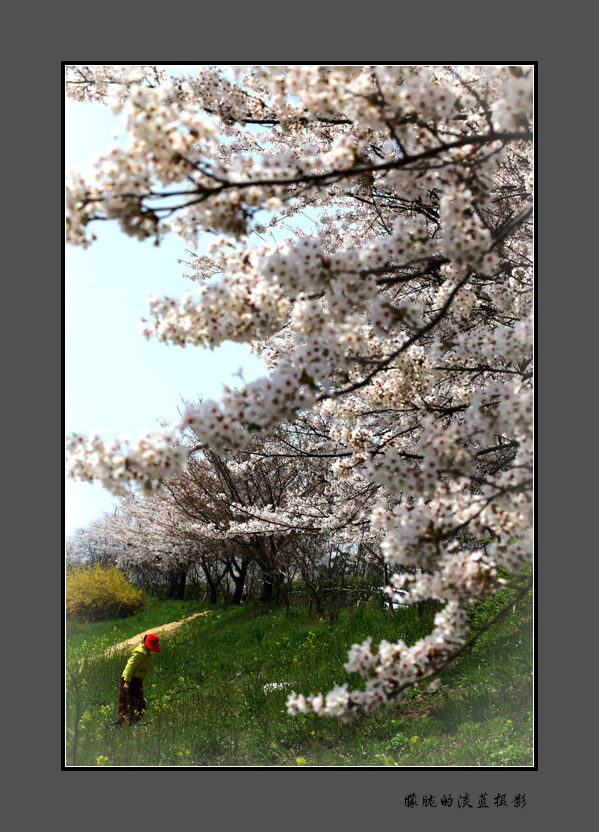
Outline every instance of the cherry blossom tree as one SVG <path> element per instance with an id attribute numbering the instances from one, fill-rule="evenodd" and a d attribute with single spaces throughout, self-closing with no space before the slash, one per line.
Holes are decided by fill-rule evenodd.
<path id="1" fill-rule="evenodd" d="M 122 499 L 116 511 L 106 518 L 106 524 L 116 549 L 115 556 L 116 562 L 143 583 L 168 583 L 170 597 L 183 599 L 188 575 L 197 569 L 206 553 L 204 542 L 180 516 L 176 508 L 163 492 L 158 492 L 142 498 L 133 495 Z"/>
<path id="2" fill-rule="evenodd" d="M 67 438 L 69 475 L 99 481 L 117 495 L 133 484 L 150 493 L 189 468 L 189 455 L 182 437 L 191 430 L 206 453 L 243 450 L 278 426 L 311 413 L 331 444 L 327 478 L 339 487 L 364 481 L 376 492 L 376 504 L 369 508 L 368 531 L 380 544 L 394 587 L 404 587 L 414 602 L 429 598 L 443 603 L 430 634 L 413 645 L 365 642 L 351 647 L 346 668 L 364 677 L 364 686 L 350 691 L 346 685 L 318 695 L 291 694 L 287 704 L 291 714 L 307 711 L 346 718 L 397 700 L 404 690 L 437 674 L 468 646 L 465 607 L 501 586 L 498 568 L 514 572 L 532 559 L 532 351 L 533 66 L 272 66 L 204 67 L 194 77 L 171 79 L 158 67 L 79 66 L 67 67 L 66 91 L 76 99 L 104 101 L 120 118 L 126 142 L 112 146 L 88 174 L 74 174 L 67 183 L 67 242 L 84 246 L 93 244 L 95 223 L 115 220 L 125 233 L 141 240 L 176 233 L 193 247 L 202 231 L 214 235 L 208 254 L 191 257 L 189 277 L 195 287 L 178 298 L 152 298 L 141 333 L 169 344 L 214 347 L 227 340 L 249 343 L 266 361 L 270 375 L 185 410 L 180 423 L 132 441 L 75 435 Z M 290 521 L 305 532 L 309 516 L 323 528 L 334 521 L 330 500 L 300 491 L 297 504 L 266 505 L 236 529 L 240 535 Z M 309 446 L 302 457 L 325 452 Z M 466 534 L 480 545 L 463 547 Z"/>
<path id="3" fill-rule="evenodd" d="M 107 525 L 107 517 L 92 522 L 87 528 L 80 529 L 66 540 L 65 551 L 66 563 L 75 567 L 100 563 L 105 565 L 116 562 L 115 553 L 117 548 L 110 529 Z"/>
<path id="4" fill-rule="evenodd" d="M 234 602 L 240 601 L 248 571 L 253 564 L 260 572 L 262 600 L 278 598 L 286 581 L 299 572 L 306 581 L 320 570 L 326 546 L 333 540 L 338 548 L 344 543 L 353 545 L 369 531 L 368 517 L 378 486 L 362 479 L 358 484 L 343 483 L 329 476 L 330 459 L 336 456 L 330 450 L 336 445 L 322 432 L 323 420 L 318 420 L 320 435 L 309 432 L 315 428 L 308 414 L 290 425 L 281 425 L 255 437 L 242 449 L 217 453 L 194 442 L 189 444 L 187 470 L 165 481 L 163 488 L 170 496 L 177 511 L 193 526 L 194 534 L 202 536 L 224 565 L 235 587 Z M 320 609 L 320 599 L 314 596 L 315 605 Z"/>

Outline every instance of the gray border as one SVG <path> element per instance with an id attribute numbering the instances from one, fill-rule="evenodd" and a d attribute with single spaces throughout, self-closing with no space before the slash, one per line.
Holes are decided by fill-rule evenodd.
<path id="1" fill-rule="evenodd" d="M 23 365 L 14 403 L 25 426 L 11 471 L 18 471 L 24 445 L 35 442 L 35 477 L 41 476 L 42 488 L 32 487 L 37 511 L 32 522 L 30 505 L 23 501 L 23 517 L 16 516 L 17 536 L 10 551 L 22 553 L 34 567 L 23 574 L 23 563 L 7 587 L 27 586 L 27 606 L 24 610 L 25 593 L 17 593 L 12 619 L 19 622 L 19 639 L 55 641 L 58 649 L 36 651 L 34 681 L 17 666 L 10 675 L 12 703 L 18 697 L 17 716 L 5 727 L 15 730 L 14 752 L 9 756 L 16 785 L 12 793 L 22 800 L 21 817 L 39 814 L 41 823 L 58 813 L 67 826 L 97 818 L 115 825 L 152 818 L 149 828 L 172 824 L 174 818 L 205 824 L 213 821 L 226 830 L 246 821 L 261 826 L 319 827 L 334 819 L 337 826 L 365 827 L 381 821 L 386 825 L 404 823 L 403 796 L 408 791 L 441 793 L 447 790 L 526 792 L 529 804 L 519 815 L 511 809 L 502 822 L 519 827 L 543 816 L 559 819 L 562 809 L 576 810 L 586 796 L 579 792 L 580 748 L 574 757 L 565 754 L 572 717 L 555 718 L 564 692 L 552 678 L 553 644 L 560 644 L 557 623 L 544 616 L 537 649 L 541 686 L 537 719 L 539 772 L 421 771 L 390 770 L 385 776 L 363 771 L 318 771 L 285 777 L 276 775 L 276 782 L 264 771 L 204 771 L 202 783 L 174 779 L 175 771 L 161 777 L 148 798 L 148 809 L 126 808 L 136 787 L 150 785 L 139 771 L 134 780 L 93 783 L 72 771 L 61 772 L 62 740 L 60 735 L 61 693 L 61 574 L 62 552 L 58 482 L 62 481 L 62 452 L 60 416 L 60 243 L 57 193 L 61 193 L 59 128 L 61 85 L 60 58 L 47 57 L 43 63 L 19 64 L 19 89 L 43 90 L 30 98 L 32 132 L 19 138 L 15 159 L 43 159 L 35 167 L 35 188 L 24 190 L 23 166 L 15 165 L 13 189 L 20 217 L 30 216 L 32 203 L 37 207 L 33 226 L 19 222 L 15 259 L 24 297 L 35 295 L 34 321 L 43 335 L 39 342 L 27 342 L 19 335 L 24 322 L 16 315 L 14 340 Z M 318 42 L 313 33 L 300 41 L 297 26 L 293 56 L 306 62 L 309 43 L 315 57 L 330 53 L 332 40 L 336 57 L 393 58 L 403 37 L 415 43 L 401 10 L 393 27 L 385 6 L 369 47 L 360 44 L 365 27 L 355 26 L 352 38 L 342 35 L 337 21 Z M 538 336 L 558 314 L 550 316 L 551 290 L 546 271 L 556 280 L 570 253 L 553 245 L 544 225 L 560 222 L 560 209 L 540 211 L 538 273 L 543 266 L 543 290 L 537 304 L 543 322 Z M 539 108 L 548 131 L 539 157 L 549 158 L 552 141 L 550 118 L 557 98 L 563 107 L 571 98 L 562 74 L 565 58 L 539 65 Z M 267 45 L 234 49 L 229 38 L 236 34 L 227 24 L 219 47 L 208 57 L 247 58 L 275 51 Z M 530 39 L 515 47 L 491 47 L 485 30 L 485 52 L 527 63 L 539 56 Z M 428 59 L 436 53 L 448 59 L 444 36 L 443 25 L 426 33 L 419 51 Z M 540 570 L 539 584 L 545 598 L 559 589 L 559 574 Z M 74 40 L 62 50 L 71 59 L 102 56 Z M 32 256 L 32 235 L 42 233 L 44 260 Z M 538 532 L 539 544 L 557 549 L 559 530 L 551 529 L 551 538 Z M 473 46 L 466 37 L 451 50 L 463 54 Z M 20 487 L 31 493 L 32 466 L 27 466 L 28 479 Z M 34 541 L 31 546 L 21 530 L 34 526 Z M 316 24 L 303 6 L 304 25 Z M 235 27 L 242 39 L 248 30 L 239 22 Z M 254 22 L 265 20 L 253 5 Z M 45 440 L 34 442 L 42 425 Z M 419 827 L 424 822 L 421 808 L 416 816 Z M 486 825 L 494 829 L 497 818 L 490 817 Z M 114 21 L 104 12 L 108 30 Z M 25 731 L 19 716 L 28 715 Z M 543 495 L 551 507 L 550 488 Z M 199 51 L 181 46 L 182 54 Z M 553 204 L 554 193 L 548 194 L 540 191 Z M 381 45 L 388 31 L 387 47 Z M 542 380 L 552 371 L 542 371 Z"/>

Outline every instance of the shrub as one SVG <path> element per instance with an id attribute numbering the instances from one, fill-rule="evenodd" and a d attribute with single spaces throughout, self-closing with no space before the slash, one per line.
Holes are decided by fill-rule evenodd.
<path id="1" fill-rule="evenodd" d="M 96 565 L 67 570 L 65 591 L 66 597 L 66 617 L 82 620 L 95 620 L 129 616 L 142 609 L 145 604 L 145 595 L 141 590 L 135 587 L 124 573 L 113 565 Z"/>

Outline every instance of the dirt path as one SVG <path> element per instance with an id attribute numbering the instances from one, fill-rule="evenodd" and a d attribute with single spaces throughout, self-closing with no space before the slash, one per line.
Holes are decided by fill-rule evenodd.
<path id="1" fill-rule="evenodd" d="M 179 627 L 183 624 L 197 617 L 209 614 L 212 610 L 207 610 L 192 615 L 186 618 L 174 621 L 158 627 L 151 627 L 128 639 L 110 647 L 104 652 L 108 655 L 124 650 L 137 645 L 142 637 L 149 633 L 154 633 L 158 635 L 171 632 Z"/>

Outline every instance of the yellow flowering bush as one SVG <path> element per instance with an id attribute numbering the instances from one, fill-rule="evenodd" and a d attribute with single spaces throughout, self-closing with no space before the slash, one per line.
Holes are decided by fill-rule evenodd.
<path id="1" fill-rule="evenodd" d="M 96 565 L 67 570 L 65 589 L 67 617 L 86 620 L 95 620 L 129 616 L 142 609 L 145 603 L 144 593 L 133 585 L 124 572 L 112 565 Z"/>

